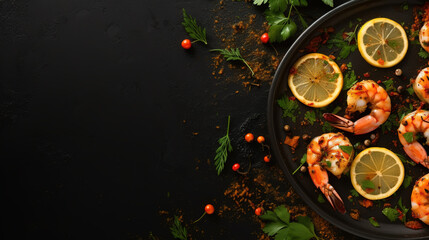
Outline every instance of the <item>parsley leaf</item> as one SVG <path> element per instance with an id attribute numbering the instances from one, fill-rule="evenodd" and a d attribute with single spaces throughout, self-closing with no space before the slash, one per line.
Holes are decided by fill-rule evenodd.
<path id="1" fill-rule="evenodd" d="M 408 132 L 403 134 L 402 134 L 404 138 L 408 143 L 412 143 L 414 140 L 413 132 Z"/>
<path id="2" fill-rule="evenodd" d="M 325 121 L 322 126 L 322 131 L 326 133 L 328 132 L 332 132 L 334 129 L 331 124 L 330 124 L 326 121 Z"/>
<path id="3" fill-rule="evenodd" d="M 259 6 L 268 2 L 268 0 L 254 0 L 253 3 L 254 5 L 258 5 Z"/>
<path id="4" fill-rule="evenodd" d="M 397 218 L 398 220 L 399 215 L 400 215 L 398 211 L 397 210 L 393 208 L 387 207 L 382 210 L 382 213 L 392 222 L 394 222 Z"/>
<path id="5" fill-rule="evenodd" d="M 284 12 L 286 9 L 288 5 L 288 1 L 282 0 L 270 0 L 269 3 L 269 9 L 276 12 Z"/>
<path id="6" fill-rule="evenodd" d="M 409 210 L 409 209 L 405 207 L 402 203 L 402 198 L 400 197 L 398 201 L 398 205 L 400 209 L 401 210 L 403 215 L 402 220 L 405 224 L 406 221 L 406 215 Z"/>
<path id="7" fill-rule="evenodd" d="M 344 152 L 350 155 L 352 154 L 353 150 L 353 146 L 339 145 L 339 148 Z"/>
<path id="8" fill-rule="evenodd" d="M 316 113 L 313 111 L 307 111 L 304 116 L 304 120 L 305 118 L 312 126 L 316 120 Z"/>
<path id="9" fill-rule="evenodd" d="M 386 90 L 387 91 L 395 90 L 395 89 L 393 85 L 393 80 L 391 77 L 390 79 L 383 81 L 384 86 L 385 84 Z"/>
<path id="10" fill-rule="evenodd" d="M 216 155 L 214 159 L 215 163 L 214 162 L 218 175 L 220 175 L 220 174 L 224 168 L 225 163 L 227 159 L 228 152 L 230 152 L 233 150 L 229 136 L 230 118 L 230 116 L 228 116 L 228 122 L 226 135 L 219 139 L 218 142 L 220 145 L 216 151 Z"/>
<path id="11" fill-rule="evenodd" d="M 360 185 L 361 185 L 361 186 L 364 190 L 367 189 L 375 189 L 375 187 L 374 183 L 370 180 L 363 180 Z"/>
<path id="12" fill-rule="evenodd" d="M 178 217 L 176 216 L 174 216 L 174 218 L 173 225 L 170 227 L 171 233 L 172 234 L 174 238 L 182 240 L 187 240 L 187 232 L 186 228 L 181 225 L 181 222 L 180 222 Z"/>
<path id="13" fill-rule="evenodd" d="M 421 58 L 425 59 L 429 58 L 429 53 L 427 52 L 422 48 L 420 48 L 420 52 L 419 50 L 418 54 Z"/>
<path id="14" fill-rule="evenodd" d="M 414 94 L 414 90 L 412 86 L 406 89 L 406 91 L 410 94 L 408 95 L 413 95 Z"/>
<path id="15" fill-rule="evenodd" d="M 371 217 L 368 219 L 371 224 L 375 227 L 380 227 L 379 223 L 378 223 L 374 217 Z"/>
<path id="16" fill-rule="evenodd" d="M 322 0 L 322 2 L 331 7 L 333 7 L 333 0 Z"/>
<path id="17" fill-rule="evenodd" d="M 331 47 L 335 46 L 340 49 L 340 53 L 338 55 L 338 60 L 347 58 L 350 54 L 350 53 L 355 51 L 357 49 L 357 45 L 354 43 L 352 44 L 351 42 L 355 37 L 357 26 L 353 32 L 346 33 L 348 37 L 345 39 L 343 39 L 343 35 L 344 29 L 341 30 L 333 36 L 327 41 L 328 45 L 326 46 L 329 48 L 333 48 Z"/>
<path id="18" fill-rule="evenodd" d="M 350 190 L 351 195 L 354 197 L 358 197 L 360 195 L 355 189 L 351 189 L 353 190 Z"/>
<path id="19" fill-rule="evenodd" d="M 283 117 L 289 117 L 294 122 L 296 122 L 296 114 L 299 107 L 299 106 L 297 102 L 298 101 L 290 100 L 285 94 L 282 98 L 277 100 L 278 105 L 283 109 Z"/>
<path id="20" fill-rule="evenodd" d="M 344 79 L 343 89 L 341 90 L 347 90 L 351 88 L 355 83 L 356 85 L 357 80 L 357 76 L 355 74 L 354 70 L 351 70 L 346 72 Z"/>
<path id="21" fill-rule="evenodd" d="M 320 195 L 319 193 L 318 198 L 319 199 L 317 199 L 319 203 L 325 203 L 326 201 L 321 193 Z"/>
<path id="22" fill-rule="evenodd" d="M 332 75 L 329 79 L 329 80 L 327 81 L 332 82 L 338 79 L 339 75 L 339 73 L 336 73 L 332 74 Z"/>
<path id="23" fill-rule="evenodd" d="M 405 188 L 406 188 L 410 185 L 412 181 L 412 177 L 408 175 L 405 175 L 402 186 Z"/>
<path id="24" fill-rule="evenodd" d="M 182 9 L 183 13 L 183 19 L 184 17 L 182 24 L 185 28 L 186 32 L 190 35 L 189 36 L 197 41 L 200 41 L 206 44 L 207 44 L 206 33 L 206 29 L 197 25 L 196 19 L 186 13 L 185 9 Z"/>

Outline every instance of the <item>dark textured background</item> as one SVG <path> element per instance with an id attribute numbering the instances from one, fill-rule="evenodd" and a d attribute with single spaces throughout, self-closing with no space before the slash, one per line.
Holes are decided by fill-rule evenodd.
<path id="1" fill-rule="evenodd" d="M 7 201 L 2 206 L 2 233 L 5 239 L 135 239 L 146 239 L 150 232 L 161 239 L 171 239 L 166 218 L 176 214 L 184 214 L 188 223 L 200 215 L 206 203 L 222 202 L 224 190 L 237 175 L 228 170 L 241 157 L 239 152 L 233 152 L 228 161 L 225 173 L 218 177 L 212 164 L 207 164 L 207 159 L 212 159 L 217 145 L 216 140 L 224 134 L 227 116 L 231 115 L 231 135 L 234 142 L 242 141 L 242 132 L 251 129 L 257 134 L 266 135 L 266 109 L 269 81 L 263 82 L 261 87 L 245 91 L 240 81 L 218 82 L 212 78 L 211 54 L 207 49 L 223 47 L 212 28 L 219 1 L 113 0 L 2 0 L 0 4 L 0 151 L 2 183 L 2 198 Z M 253 239 L 261 229 L 250 213 L 239 219 L 212 217 L 203 221 L 199 227 L 205 234 L 189 232 L 200 239 Z M 195 44 L 191 51 L 182 50 L 179 43 L 187 36 L 182 26 L 182 7 L 198 19 L 199 23 L 207 28 L 209 47 Z M 257 14 L 256 21 L 263 22 L 263 9 L 244 2 L 225 1 L 225 8 L 236 8 L 239 15 Z M 303 10 L 310 22 L 331 9 L 318 1 Z M 275 45 L 282 57 L 294 40 Z M 349 236 L 338 229 L 338 236 Z M 158 214 L 162 210 L 168 211 L 167 215 Z M 336 5 L 347 1 L 335 1 Z"/>

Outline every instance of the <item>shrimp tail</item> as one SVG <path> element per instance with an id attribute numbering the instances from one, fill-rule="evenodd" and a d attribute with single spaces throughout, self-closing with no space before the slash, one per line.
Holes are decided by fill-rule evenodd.
<path id="1" fill-rule="evenodd" d="M 332 207 L 342 214 L 344 214 L 346 213 L 346 209 L 345 208 L 344 203 L 339 195 L 335 190 L 332 185 L 331 186 L 328 182 L 327 184 L 321 187 L 320 188 L 320 189 L 325 196 L 327 200 L 328 200 Z"/>
<path id="2" fill-rule="evenodd" d="M 354 122 L 346 118 L 330 113 L 324 113 L 323 115 L 324 119 L 330 123 L 333 127 L 349 132 L 354 133 Z"/>
<path id="3" fill-rule="evenodd" d="M 411 159 L 418 164 L 420 164 L 429 169 L 429 158 L 423 146 L 418 142 L 414 142 L 409 144 L 403 146 L 403 148 L 404 150 Z"/>

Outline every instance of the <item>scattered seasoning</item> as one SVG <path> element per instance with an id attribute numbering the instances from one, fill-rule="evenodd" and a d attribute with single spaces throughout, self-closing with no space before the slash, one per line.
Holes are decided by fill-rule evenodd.
<path id="1" fill-rule="evenodd" d="M 360 216 L 359 211 L 356 209 L 350 209 L 350 213 L 349 214 L 351 218 L 355 220 L 359 220 Z"/>
<path id="2" fill-rule="evenodd" d="M 288 136 L 287 135 L 284 141 L 284 144 L 289 145 L 291 147 L 292 151 L 293 153 L 297 147 L 299 142 L 298 141 L 300 137 L 301 136 L 294 136 L 291 138 Z"/>
<path id="3" fill-rule="evenodd" d="M 423 227 L 423 225 L 418 221 L 407 221 L 405 224 L 406 227 L 412 229 L 416 230 L 418 229 L 422 229 Z"/>
<path id="4" fill-rule="evenodd" d="M 373 201 L 372 201 L 368 199 L 362 199 L 364 200 L 359 200 L 359 204 L 364 207 L 367 208 L 372 207 L 373 205 Z"/>

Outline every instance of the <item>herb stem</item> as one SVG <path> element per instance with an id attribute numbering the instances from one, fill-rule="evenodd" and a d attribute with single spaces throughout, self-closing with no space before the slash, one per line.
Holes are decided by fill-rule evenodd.
<path id="1" fill-rule="evenodd" d="M 230 121 L 230 115 L 228 115 L 228 119 L 227 128 L 227 133 L 225 134 L 229 135 Z"/>
<path id="2" fill-rule="evenodd" d="M 288 15 L 287 19 L 289 20 L 287 21 L 290 21 L 290 17 L 293 6 L 293 4 L 291 4 Z"/>
<path id="3" fill-rule="evenodd" d="M 302 162 L 295 170 L 292 174 L 294 175 L 304 164 L 306 162 Z"/>
<path id="4" fill-rule="evenodd" d="M 206 212 L 204 212 L 199 218 L 192 223 L 193 224 L 194 224 L 201 220 L 206 214 Z"/>
<path id="5" fill-rule="evenodd" d="M 245 64 L 250 70 L 252 74 L 253 77 L 254 75 L 254 73 L 252 69 L 247 62 L 248 61 L 245 61 L 244 59 L 242 60 Z"/>

